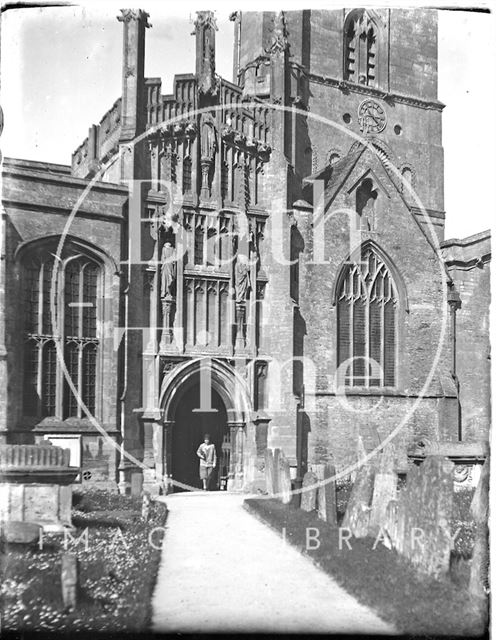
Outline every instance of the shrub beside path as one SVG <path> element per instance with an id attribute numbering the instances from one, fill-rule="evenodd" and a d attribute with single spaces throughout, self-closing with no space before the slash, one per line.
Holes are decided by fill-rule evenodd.
<path id="1" fill-rule="evenodd" d="M 243 508 L 244 495 L 200 492 L 174 494 L 163 499 L 169 510 L 160 566 L 152 604 L 153 610 L 152 629 L 158 632 L 292 632 L 347 634 L 395 634 L 396 630 L 342 589 L 335 581 L 283 540 L 278 534 L 263 524 Z"/>

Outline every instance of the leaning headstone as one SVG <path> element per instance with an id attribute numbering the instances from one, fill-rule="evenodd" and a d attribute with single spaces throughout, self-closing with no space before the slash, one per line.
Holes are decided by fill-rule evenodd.
<path id="1" fill-rule="evenodd" d="M 359 468 L 348 502 L 345 515 L 341 526 L 350 530 L 354 537 L 359 538 L 366 537 L 368 533 L 370 510 L 370 505 L 372 500 L 375 470 L 370 464 L 365 464 Z"/>
<path id="2" fill-rule="evenodd" d="M 394 449 L 392 445 L 388 443 L 380 455 L 379 468 L 375 476 L 373 495 L 370 514 L 369 531 L 375 535 L 384 526 L 386 519 L 386 511 L 389 503 L 397 497 L 397 491 L 398 477 L 394 470 Z"/>
<path id="3" fill-rule="evenodd" d="M 273 448 L 273 464 L 272 468 L 273 486 L 273 490 L 275 495 L 279 494 L 280 490 L 279 473 L 280 475 L 279 464 L 279 458 L 282 451 L 278 448 Z"/>
<path id="4" fill-rule="evenodd" d="M 337 526 L 337 508 L 335 474 L 335 466 L 329 463 L 314 465 L 314 471 L 319 481 L 317 492 L 317 507 L 318 517 L 332 526 Z"/>
<path id="5" fill-rule="evenodd" d="M 300 509 L 309 512 L 316 510 L 317 488 L 317 484 L 318 480 L 316 475 L 310 471 L 305 474 L 303 478 Z"/>
<path id="6" fill-rule="evenodd" d="M 416 525 L 416 515 L 421 507 L 418 502 L 419 500 L 419 491 L 418 487 L 421 477 L 421 472 L 420 467 L 416 465 L 412 465 L 407 474 L 406 486 L 400 492 L 398 498 L 398 519 L 396 533 L 396 540 L 395 549 L 402 555 L 409 557 L 411 545 L 411 537 L 413 529 Z"/>
<path id="7" fill-rule="evenodd" d="M 143 474 L 140 472 L 132 472 L 131 475 L 131 497 L 140 497 L 142 493 L 143 485 Z"/>
<path id="8" fill-rule="evenodd" d="M 78 576 L 79 571 L 77 554 L 68 552 L 62 555 L 61 581 L 62 585 L 62 594 L 64 606 L 66 610 L 70 611 L 75 609 L 77 604 Z"/>
<path id="9" fill-rule="evenodd" d="M 391 550 L 395 549 L 397 544 L 398 530 L 398 500 L 391 500 L 386 507 L 385 521 L 382 528 L 383 528 L 384 538 L 382 542 L 384 546 Z"/>
<path id="10" fill-rule="evenodd" d="M 410 561 L 423 572 L 437 578 L 449 572 L 451 545 L 451 522 L 453 502 L 453 477 L 454 463 L 441 455 L 427 456 L 420 470 L 419 480 L 408 495 L 410 515 L 404 534 L 410 538 L 405 546 Z"/>
<path id="11" fill-rule="evenodd" d="M 471 596 L 479 599 L 485 599 L 488 593 L 489 551 L 489 532 L 488 527 L 489 505 L 489 461 L 487 458 L 482 468 L 481 476 L 475 491 L 471 506 L 471 512 L 476 525 L 476 530 L 473 553 L 471 563 L 469 586 L 469 591 Z"/>
<path id="12" fill-rule="evenodd" d="M 364 460 L 367 454 L 367 452 L 364 445 L 363 438 L 360 433 L 357 438 L 356 445 L 355 453 L 356 461 L 355 459 L 356 465 L 356 470 L 352 471 L 350 475 L 353 482 L 355 481 L 359 471 L 360 467 L 364 464 Z"/>
<path id="13" fill-rule="evenodd" d="M 271 449 L 266 449 L 265 454 L 265 474 L 266 490 L 269 495 L 274 495 L 273 465 L 273 453 Z"/>
<path id="14" fill-rule="evenodd" d="M 150 506 L 151 502 L 149 494 L 145 492 L 143 495 L 142 504 L 142 512 L 141 514 L 144 521 L 147 522 L 149 518 L 150 512 Z"/>
<path id="15" fill-rule="evenodd" d="M 278 476 L 279 480 L 279 491 L 280 489 L 279 498 L 283 504 L 290 504 L 292 497 L 291 484 L 290 467 L 289 462 L 282 451 L 281 451 L 279 455 L 279 472 Z"/>

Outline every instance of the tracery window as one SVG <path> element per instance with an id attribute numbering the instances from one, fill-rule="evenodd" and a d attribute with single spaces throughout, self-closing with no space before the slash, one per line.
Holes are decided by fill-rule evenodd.
<path id="1" fill-rule="evenodd" d="M 183 194 L 190 194 L 192 191 L 192 164 L 190 156 L 186 156 L 183 161 Z"/>
<path id="2" fill-rule="evenodd" d="M 366 10 L 360 9 L 352 12 L 348 17 L 345 24 L 345 58 L 344 79 L 352 82 L 372 86 L 376 86 L 377 82 L 377 71 L 378 35 L 376 26 L 369 16 Z"/>
<path id="3" fill-rule="evenodd" d="M 32 252 L 24 261 L 24 311 L 25 327 L 24 392 L 24 414 L 29 416 L 68 418 L 85 418 L 86 414 L 78 400 L 78 394 L 92 415 L 96 409 L 97 358 L 100 345 L 97 323 L 97 309 L 101 276 L 101 266 L 91 258 L 67 247 L 60 260 L 50 251 L 43 249 Z M 76 391 L 76 396 L 64 374 L 60 354 Z M 54 273 L 55 260 L 59 260 L 58 267 Z M 57 343 L 61 345 L 57 353 Z"/>
<path id="4" fill-rule="evenodd" d="M 398 294 L 391 274 L 384 262 L 370 246 L 362 248 L 360 259 L 345 266 L 340 276 L 337 295 L 338 337 L 338 367 L 346 363 L 344 377 L 344 386 L 373 387 L 394 386 L 396 382 L 397 316 Z"/>

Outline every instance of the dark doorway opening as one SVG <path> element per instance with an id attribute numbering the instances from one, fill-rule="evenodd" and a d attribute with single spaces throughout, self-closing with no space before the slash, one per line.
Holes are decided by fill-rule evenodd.
<path id="1" fill-rule="evenodd" d="M 173 479 L 194 488 L 200 489 L 202 485 L 199 476 L 199 459 L 195 452 L 203 441 L 205 433 L 209 433 L 217 453 L 217 466 L 211 478 L 209 490 L 217 490 L 225 487 L 229 468 L 229 431 L 227 427 L 227 418 L 226 409 L 220 396 L 213 388 L 211 392 L 211 411 L 200 411 L 200 385 L 196 384 L 184 392 L 178 399 L 174 415 L 174 425 L 172 429 L 171 456 L 171 473 Z M 184 491 L 185 489 L 175 486 L 173 491 Z"/>

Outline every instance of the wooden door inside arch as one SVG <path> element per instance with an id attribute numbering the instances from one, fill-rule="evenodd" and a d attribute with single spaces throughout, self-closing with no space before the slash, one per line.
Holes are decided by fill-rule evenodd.
<path id="1" fill-rule="evenodd" d="M 229 430 L 227 426 L 227 416 L 224 404 L 218 393 L 212 388 L 211 403 L 211 411 L 200 411 L 200 386 L 197 384 L 187 390 L 179 397 L 174 414 L 174 423 L 171 434 L 171 453 L 170 462 L 172 479 L 199 490 L 202 486 L 199 475 L 199 459 L 196 452 L 206 433 L 210 434 L 211 440 L 216 447 L 217 459 L 217 466 L 210 481 L 210 490 L 220 489 L 229 471 L 229 456 L 227 455 L 229 447 Z M 176 486 L 173 491 L 181 491 L 186 490 Z"/>

